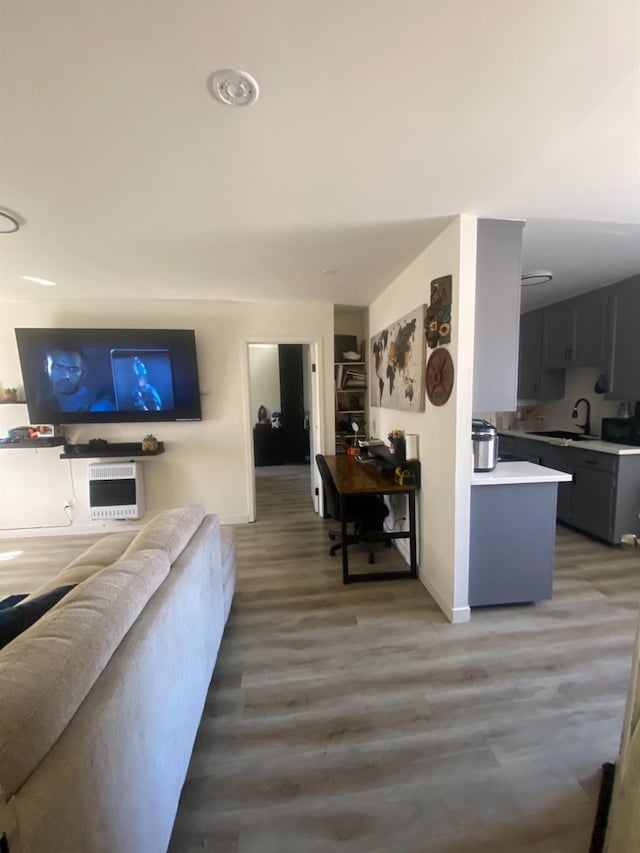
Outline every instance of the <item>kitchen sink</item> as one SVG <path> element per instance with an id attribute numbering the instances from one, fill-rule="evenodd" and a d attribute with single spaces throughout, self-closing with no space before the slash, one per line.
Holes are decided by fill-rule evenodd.
<path id="1" fill-rule="evenodd" d="M 584 441 L 593 440 L 593 436 L 588 436 L 581 433 L 559 430 L 551 430 L 549 431 L 531 431 L 526 434 L 536 435 L 546 437 L 569 439 L 575 441 Z"/>

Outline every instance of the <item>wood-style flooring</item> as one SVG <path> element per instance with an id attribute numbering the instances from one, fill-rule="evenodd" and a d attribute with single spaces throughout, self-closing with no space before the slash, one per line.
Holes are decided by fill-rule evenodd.
<path id="1" fill-rule="evenodd" d="M 312 513 L 307 468 L 257 469 L 257 523 L 238 527 L 238 585 L 181 799 L 170 848 L 171 853 L 297 853 L 339 851 L 375 853 L 588 853 L 602 764 L 617 758 L 640 594 L 640 555 L 596 542 L 558 526 L 554 599 L 537 605 L 474 610 L 470 624 L 450 625 L 419 581 L 404 580 L 342 586 L 340 557 L 329 558 L 327 531 L 335 526 Z M 16 592 L 16 573 L 26 583 L 32 569 L 41 576 L 64 547 L 69 560 L 94 537 L 49 537 L 36 540 L 0 540 L 0 552 L 24 548 L 25 555 L 0 564 L 0 593 Z M 401 558 L 381 545 L 376 561 L 382 569 Z M 353 561 L 368 570 L 365 555 L 352 548 Z"/>

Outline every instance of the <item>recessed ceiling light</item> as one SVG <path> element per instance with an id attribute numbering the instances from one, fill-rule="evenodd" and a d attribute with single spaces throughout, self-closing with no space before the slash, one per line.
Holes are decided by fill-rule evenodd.
<path id="1" fill-rule="evenodd" d="M 13 233 L 19 230 L 20 224 L 18 219 L 13 215 L 6 211 L 0 210 L 0 233 Z"/>
<path id="2" fill-rule="evenodd" d="M 211 93 L 217 100 L 226 105 L 233 106 L 250 106 L 257 101 L 259 94 L 259 88 L 256 80 L 248 73 L 238 69 L 229 68 L 217 70 L 211 74 L 208 81 Z"/>
<path id="3" fill-rule="evenodd" d="M 39 284 L 45 286 L 56 286 L 56 282 L 43 278 L 34 276 L 24 275 L 20 276 L 25 280 Z"/>
<path id="4" fill-rule="evenodd" d="M 333 276 L 337 274 L 339 269 L 335 268 L 327 268 L 322 270 L 322 274 L 328 276 Z"/>
<path id="5" fill-rule="evenodd" d="M 521 275 L 521 286 L 525 287 L 544 284 L 550 282 L 553 278 L 553 274 L 548 271 L 539 271 L 537 272 L 525 273 Z"/>

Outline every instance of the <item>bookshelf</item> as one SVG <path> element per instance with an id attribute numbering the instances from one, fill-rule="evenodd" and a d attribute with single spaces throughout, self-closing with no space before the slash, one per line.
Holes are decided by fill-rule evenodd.
<path id="1" fill-rule="evenodd" d="M 334 363 L 335 409 L 336 454 L 345 453 L 348 446 L 352 445 L 355 434 L 352 428 L 352 423 L 356 422 L 359 428 L 358 434 L 361 438 L 367 435 L 366 422 L 367 384 L 366 363 L 362 361 L 340 361 Z"/>

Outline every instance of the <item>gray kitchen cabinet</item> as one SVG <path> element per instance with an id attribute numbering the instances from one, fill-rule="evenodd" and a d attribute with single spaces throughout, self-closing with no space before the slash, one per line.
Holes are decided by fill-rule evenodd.
<path id="1" fill-rule="evenodd" d="M 521 286 L 521 253 L 523 222 L 479 219 L 477 233 L 476 294 L 473 393 L 473 410 L 478 412 L 513 411 L 517 408 L 517 363 Z"/>
<path id="2" fill-rule="evenodd" d="M 542 320 L 542 368 L 547 369 L 562 369 L 572 363 L 575 349 L 576 327 L 576 310 L 571 300 L 556 303 L 544 308 Z"/>
<path id="3" fill-rule="evenodd" d="M 479 606 L 520 603 L 537 601 L 552 598 L 555 531 L 555 513 L 556 483 L 528 483 L 524 484 L 472 486 L 470 512 L 469 583 L 469 606 Z"/>
<path id="4" fill-rule="evenodd" d="M 607 399 L 620 400 L 640 400 L 640 274 L 605 289 L 609 294 L 607 363 L 608 389 L 605 395 Z"/>
<path id="5" fill-rule="evenodd" d="M 518 398 L 545 401 L 564 399 L 565 381 L 564 370 L 547 370 L 542 368 L 542 334 L 543 308 L 520 315 L 520 335 L 518 369 Z"/>
<path id="6" fill-rule="evenodd" d="M 578 296 L 571 300 L 574 304 L 576 315 L 575 347 L 573 355 L 573 365 L 578 366 L 599 365 L 604 364 L 606 355 L 606 311 L 607 297 L 606 288 L 602 288 Z"/>
<path id="7" fill-rule="evenodd" d="M 574 471 L 573 454 L 570 449 L 541 442 L 537 442 L 540 464 L 546 467 L 573 475 Z M 557 519 L 565 523 L 570 523 L 573 482 L 559 482 L 557 498 Z"/>
<path id="8" fill-rule="evenodd" d="M 599 289 L 543 308 L 542 349 L 542 369 L 557 369 L 575 366 L 582 366 L 603 364 L 605 359 L 605 335 L 606 329 L 605 304 L 606 298 L 605 289 Z"/>
<path id="9" fill-rule="evenodd" d="M 613 544 L 619 544 L 624 533 L 640 533 L 638 514 L 640 507 L 640 455 L 613 455 L 575 448 L 573 452 L 574 470 L 570 524 L 575 527 Z"/>
<path id="10" fill-rule="evenodd" d="M 634 533 L 640 537 L 640 454 L 617 455 L 584 449 L 584 445 L 561 446 L 527 437 L 500 435 L 500 453 L 506 452 L 505 448 L 515 456 L 540 463 L 546 467 L 572 474 L 573 482 L 558 483 L 557 510 L 557 520 L 612 544 L 619 544 L 624 533 Z"/>
<path id="11" fill-rule="evenodd" d="M 614 475 L 609 472 L 589 467 L 584 465 L 576 464 L 573 473 L 574 479 L 572 491 L 571 508 L 569 523 L 581 530 L 607 541 L 612 541 L 614 518 L 615 492 L 615 482 Z"/>

